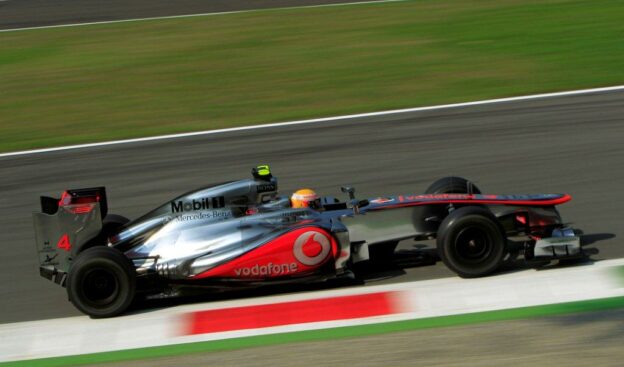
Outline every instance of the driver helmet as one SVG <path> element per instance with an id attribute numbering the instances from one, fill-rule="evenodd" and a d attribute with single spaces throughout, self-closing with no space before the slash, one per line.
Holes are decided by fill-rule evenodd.
<path id="1" fill-rule="evenodd" d="M 314 190 L 310 189 L 301 189 L 296 191 L 295 191 L 291 197 L 291 203 L 293 208 L 313 208 L 318 209 L 320 206 L 320 199 Z"/>

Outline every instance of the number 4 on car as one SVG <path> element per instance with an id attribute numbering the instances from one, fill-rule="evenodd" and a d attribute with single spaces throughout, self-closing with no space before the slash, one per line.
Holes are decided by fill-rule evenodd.
<path id="1" fill-rule="evenodd" d="M 69 236 L 67 234 L 63 234 L 65 235 L 62 235 L 57 244 L 57 248 L 67 251 L 70 251 L 71 249 L 71 245 L 69 240 Z"/>

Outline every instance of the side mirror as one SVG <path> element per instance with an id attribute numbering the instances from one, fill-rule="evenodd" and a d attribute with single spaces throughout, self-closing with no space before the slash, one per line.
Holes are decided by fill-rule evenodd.
<path id="1" fill-rule="evenodd" d="M 355 214 L 359 214 L 359 212 L 360 206 L 367 205 L 368 205 L 368 200 L 361 200 L 359 201 L 355 199 L 355 190 L 353 187 L 349 186 L 343 186 L 342 188 L 341 186 L 341 191 L 348 194 L 354 213 Z"/>
<path id="2" fill-rule="evenodd" d="M 354 200 L 355 198 L 355 190 L 353 187 L 349 186 L 343 186 L 342 188 L 341 186 L 341 191 L 348 194 L 350 200 Z"/>

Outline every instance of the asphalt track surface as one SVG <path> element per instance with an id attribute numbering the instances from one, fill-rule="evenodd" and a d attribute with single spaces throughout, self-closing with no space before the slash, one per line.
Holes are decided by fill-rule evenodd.
<path id="1" fill-rule="evenodd" d="M 142 18 L 208 13 L 214 13 L 258 9 L 305 6 L 357 2 L 346 0 L 200 0 L 110 0 L 105 1 L 97 0 L 0 0 L 0 29 L 8 29 L 47 26 L 67 24 L 98 22 Z"/>
<path id="2" fill-rule="evenodd" d="M 2 254 L 0 270 L 0 323 L 79 315 L 67 301 L 65 290 L 38 276 L 31 212 L 38 210 L 38 196 L 42 194 L 57 195 L 65 189 L 102 185 L 107 186 L 110 212 L 135 217 L 185 191 L 213 182 L 248 177 L 251 166 L 269 162 L 280 181 L 280 192 L 287 194 L 300 187 L 313 187 L 322 194 L 339 196 L 339 185 L 351 184 L 357 187 L 357 197 L 371 197 L 384 194 L 421 192 L 436 178 L 449 175 L 468 176 L 487 193 L 570 193 L 575 199 L 559 207 L 563 218 L 585 232 L 585 242 L 600 252 L 591 257 L 596 260 L 623 257 L 621 214 L 624 210 L 623 136 L 624 92 L 604 93 L 389 115 L 315 124 L 250 130 L 211 135 L 0 158 L 0 250 Z M 388 271 L 367 284 L 375 284 L 454 276 L 441 264 Z"/>

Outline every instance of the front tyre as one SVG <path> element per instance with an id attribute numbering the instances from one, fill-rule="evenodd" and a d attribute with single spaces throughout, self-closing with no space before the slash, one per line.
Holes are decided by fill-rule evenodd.
<path id="1" fill-rule="evenodd" d="M 67 282 L 67 290 L 69 299 L 75 307 L 84 313 L 94 318 L 102 318 L 116 316 L 125 311 L 133 301 L 136 290 L 136 278 L 134 266 L 120 251 L 109 247 L 98 246 L 84 250 L 76 259 L 70 269 Z"/>
<path id="2" fill-rule="evenodd" d="M 447 267 L 462 277 L 471 278 L 489 275 L 500 267 L 508 251 L 506 238 L 503 231 L 493 214 L 488 210 L 481 207 L 470 206 L 460 208 L 453 211 L 446 217 L 439 227 L 437 239 L 437 249 L 440 257 Z"/>

